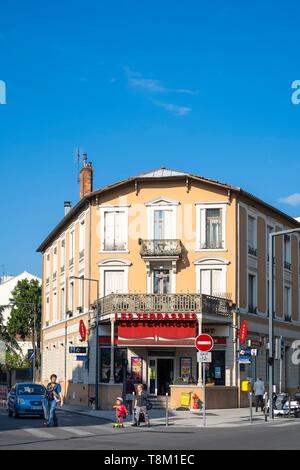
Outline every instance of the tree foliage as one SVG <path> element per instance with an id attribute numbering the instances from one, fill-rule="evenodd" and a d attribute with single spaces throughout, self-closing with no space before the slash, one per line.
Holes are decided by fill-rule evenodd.
<path id="1" fill-rule="evenodd" d="M 6 357 L 5 368 L 9 370 L 21 368 L 28 368 L 31 366 L 30 362 L 27 358 L 23 358 L 19 353 L 18 355 L 15 351 L 11 351 L 11 350 L 6 352 Z"/>
<path id="2" fill-rule="evenodd" d="M 13 305 L 11 311 L 7 326 L 7 331 L 10 337 L 19 337 L 24 341 L 29 338 L 32 339 L 34 335 L 34 326 L 36 331 L 38 347 L 40 343 L 41 317 L 41 287 L 38 280 L 29 280 L 25 279 L 20 281 L 19 281 L 12 293 L 11 301 Z M 27 302 L 30 305 L 26 305 Z"/>

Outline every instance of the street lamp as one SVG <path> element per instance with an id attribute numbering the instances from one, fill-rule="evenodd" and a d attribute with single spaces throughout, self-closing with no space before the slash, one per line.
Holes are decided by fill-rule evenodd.
<path id="1" fill-rule="evenodd" d="M 99 378 L 99 348 L 98 346 L 99 328 L 99 280 L 90 278 L 75 276 L 71 276 L 70 279 L 75 279 L 83 281 L 94 282 L 98 283 L 97 284 L 97 290 L 96 311 L 96 342 L 95 351 L 96 361 L 95 382 L 95 407 L 97 411 L 99 408 L 99 392 L 98 388 Z"/>
<path id="2" fill-rule="evenodd" d="M 29 305 L 34 307 L 33 327 L 33 346 L 34 350 L 33 359 L 33 381 L 35 384 L 36 374 L 36 351 L 37 349 L 36 344 L 37 340 L 36 329 L 37 307 L 37 304 L 33 302 L 29 302 L 15 301 L 13 299 L 9 299 L 10 301 L 10 305 Z"/>
<path id="3" fill-rule="evenodd" d="M 296 229 L 292 229 L 270 233 L 269 236 L 269 402 L 270 404 L 269 409 L 269 413 L 270 419 L 274 419 L 273 395 L 274 375 L 274 319 L 273 315 L 274 305 L 274 262 L 273 264 L 274 256 L 274 241 L 276 237 L 287 235 L 300 232 L 300 228 Z"/>

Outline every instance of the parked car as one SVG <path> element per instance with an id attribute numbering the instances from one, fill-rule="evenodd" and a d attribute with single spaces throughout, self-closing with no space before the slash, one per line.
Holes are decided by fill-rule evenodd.
<path id="1" fill-rule="evenodd" d="M 39 384 L 29 383 L 18 383 L 13 386 L 8 395 L 8 415 L 16 418 L 27 415 L 34 416 L 39 416 L 44 418 L 44 402 L 46 390 L 44 386 Z"/>

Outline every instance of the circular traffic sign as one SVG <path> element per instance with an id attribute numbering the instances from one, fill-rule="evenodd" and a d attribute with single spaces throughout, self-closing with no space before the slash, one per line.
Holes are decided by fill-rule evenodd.
<path id="1" fill-rule="evenodd" d="M 214 340 L 210 335 L 206 334 L 201 334 L 196 338 L 195 343 L 197 349 L 202 352 L 208 352 L 212 350 L 214 346 Z"/>

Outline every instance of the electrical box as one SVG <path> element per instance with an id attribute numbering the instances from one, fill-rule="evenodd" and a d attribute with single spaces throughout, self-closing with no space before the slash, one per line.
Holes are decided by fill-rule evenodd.
<path id="1" fill-rule="evenodd" d="M 246 381 L 242 381 L 241 386 L 241 391 L 244 392 L 251 392 L 252 390 L 252 382 L 250 381 L 244 380 Z"/>

